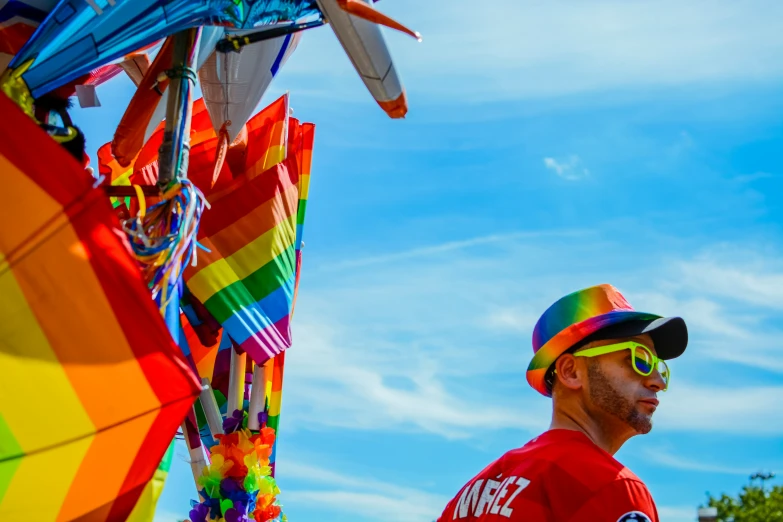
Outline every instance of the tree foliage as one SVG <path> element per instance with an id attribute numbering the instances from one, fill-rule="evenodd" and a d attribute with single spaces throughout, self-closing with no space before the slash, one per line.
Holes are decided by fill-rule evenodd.
<path id="1" fill-rule="evenodd" d="M 719 497 L 709 497 L 708 506 L 717 508 L 718 512 L 717 522 L 783 522 L 783 484 L 764 489 L 755 485 L 749 485 L 744 487 L 736 498 L 725 494 Z"/>

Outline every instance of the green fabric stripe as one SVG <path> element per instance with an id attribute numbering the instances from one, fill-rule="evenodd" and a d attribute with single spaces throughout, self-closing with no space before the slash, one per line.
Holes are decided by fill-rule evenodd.
<path id="1" fill-rule="evenodd" d="M 277 257 L 254 272 L 244 279 L 231 284 L 213 295 L 204 304 L 216 320 L 221 323 L 227 320 L 235 311 L 245 307 L 251 306 L 281 287 L 283 283 L 291 277 L 295 270 L 295 250 L 293 244 Z"/>
<path id="2" fill-rule="evenodd" d="M 279 416 L 272 416 L 268 417 L 267 426 L 275 430 L 276 434 L 279 426 L 279 417 L 281 416 L 277 415 Z"/>
<path id="3" fill-rule="evenodd" d="M 159 466 L 157 470 L 163 471 L 167 473 L 170 469 L 174 454 L 175 443 L 172 439 L 172 441 Z"/>
<path id="4" fill-rule="evenodd" d="M 22 450 L 2 415 L 0 413 L 0 462 L 0 492 L 0 504 L 6 492 L 17 469 L 21 463 Z M 11 458 L 9 457 L 19 456 L 19 458 Z"/>
<path id="5" fill-rule="evenodd" d="M 307 200 L 302 200 L 300 199 L 298 203 L 297 220 L 297 224 L 300 225 L 304 223 L 305 214 L 306 212 Z"/>

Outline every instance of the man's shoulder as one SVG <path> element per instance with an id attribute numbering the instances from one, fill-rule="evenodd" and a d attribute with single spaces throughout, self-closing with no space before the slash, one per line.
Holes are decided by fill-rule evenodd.
<path id="1" fill-rule="evenodd" d="M 582 433 L 563 430 L 552 430 L 537 437 L 521 448 L 510 450 L 486 469 L 489 473 L 502 472 L 525 477 L 538 483 L 548 497 L 558 496 L 564 491 L 576 498 L 586 499 L 614 482 L 631 481 L 646 489 L 642 481 L 630 470 L 608 453 L 597 446 Z"/>
<path id="2" fill-rule="evenodd" d="M 535 438 L 521 448 L 515 449 L 506 453 L 503 458 L 512 461 L 516 460 L 533 459 L 546 462 L 561 469 L 577 474 L 588 473 L 595 480 L 598 474 L 604 475 L 607 483 L 615 478 L 638 480 L 636 476 L 611 455 L 593 443 L 587 436 L 580 432 L 565 430 L 550 430 Z"/>
<path id="3" fill-rule="evenodd" d="M 620 522 L 659 522 L 657 509 L 648 489 L 643 482 L 635 476 L 629 477 L 619 477 L 602 486 L 588 501 L 584 503 L 574 512 L 569 520 L 573 522 L 591 522 L 595 520 L 616 520 Z"/>

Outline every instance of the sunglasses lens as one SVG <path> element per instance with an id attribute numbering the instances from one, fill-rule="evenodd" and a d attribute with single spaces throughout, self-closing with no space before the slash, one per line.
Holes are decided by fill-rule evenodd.
<path id="1" fill-rule="evenodd" d="M 649 375 L 652 371 L 652 357 L 649 351 L 643 348 L 638 347 L 634 349 L 634 362 L 636 370 L 643 375 Z"/>
<path id="2" fill-rule="evenodd" d="M 663 361 L 659 361 L 658 368 L 658 370 L 667 387 L 668 387 L 670 377 L 670 373 L 667 364 Z"/>

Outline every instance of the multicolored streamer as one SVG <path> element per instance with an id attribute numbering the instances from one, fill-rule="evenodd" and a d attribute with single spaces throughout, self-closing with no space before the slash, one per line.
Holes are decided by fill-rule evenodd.
<path id="1" fill-rule="evenodd" d="M 207 204 L 205 199 L 197 187 L 187 179 L 176 180 L 163 194 L 161 201 L 150 207 L 146 213 L 141 212 L 134 218 L 126 220 L 123 224 L 123 228 L 129 237 L 133 251 L 142 268 L 142 272 L 161 310 L 165 309 L 172 296 L 177 294 L 173 291 L 178 285 L 183 272 L 183 265 L 189 263 L 195 265 L 197 260 L 195 239 L 197 234 L 202 213 Z"/>

